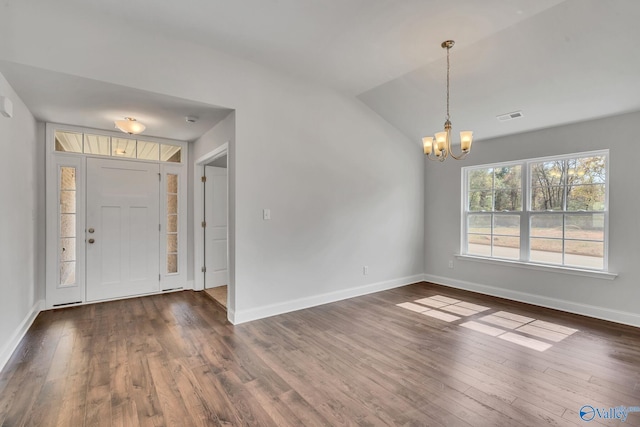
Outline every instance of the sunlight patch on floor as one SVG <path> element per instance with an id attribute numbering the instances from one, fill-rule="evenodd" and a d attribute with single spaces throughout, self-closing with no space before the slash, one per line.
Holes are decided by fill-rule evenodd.
<path id="1" fill-rule="evenodd" d="M 494 337 L 528 348 L 538 351 L 544 351 L 578 331 L 578 330 L 561 325 L 536 319 L 505 311 L 497 311 L 470 321 L 462 322 L 459 326 Z M 463 317 L 475 316 L 492 308 L 483 306 L 440 295 L 430 297 L 422 298 L 414 301 L 395 304 L 399 307 L 450 323 L 458 321 Z"/>

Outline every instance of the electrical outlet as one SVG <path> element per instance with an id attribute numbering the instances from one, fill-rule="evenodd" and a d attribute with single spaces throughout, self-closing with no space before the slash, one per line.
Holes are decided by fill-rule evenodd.
<path id="1" fill-rule="evenodd" d="M 448 264 L 448 268 L 451 269 L 455 268 L 454 267 L 454 265 L 453 260 L 449 260 Z"/>
<path id="2" fill-rule="evenodd" d="M 368 275 L 369 271 L 369 267 L 367 266 L 363 266 L 363 275 Z"/>
<path id="3" fill-rule="evenodd" d="M 270 209 L 263 209 L 263 220 L 270 220 L 271 218 L 271 214 Z"/>

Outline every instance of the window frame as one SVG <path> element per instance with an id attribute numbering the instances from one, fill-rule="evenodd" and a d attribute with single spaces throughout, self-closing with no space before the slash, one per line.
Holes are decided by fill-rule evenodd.
<path id="1" fill-rule="evenodd" d="M 610 178 L 609 149 L 599 150 L 558 155 L 487 164 L 469 166 L 461 168 L 461 220 L 460 257 L 495 262 L 502 262 L 539 267 L 546 269 L 575 270 L 589 273 L 609 275 L 608 251 L 609 247 L 609 184 Z M 587 157 L 604 157 L 605 176 L 604 189 L 604 210 L 593 211 L 567 210 L 566 192 L 568 185 L 566 178 L 562 184 L 565 193 L 563 210 L 543 211 L 532 211 L 532 174 L 533 164 L 554 161 L 565 161 Z M 469 196 L 471 191 L 469 184 L 469 176 L 473 171 L 517 166 L 521 166 L 520 187 L 523 208 L 519 211 L 469 211 Z M 491 236 L 493 241 L 493 218 L 497 214 L 520 215 L 520 252 L 518 260 L 514 258 L 498 257 L 493 254 L 493 242 L 491 246 L 491 256 L 484 255 L 469 254 L 469 218 L 474 215 L 486 215 L 490 217 L 492 225 Z M 603 234 L 603 269 L 566 264 L 564 250 L 566 241 L 577 240 L 565 237 L 565 219 L 567 215 L 583 216 L 598 214 L 604 215 Z M 531 261 L 531 220 L 534 215 L 556 215 L 562 217 L 563 225 L 563 235 L 559 239 L 562 243 L 562 264 Z"/>

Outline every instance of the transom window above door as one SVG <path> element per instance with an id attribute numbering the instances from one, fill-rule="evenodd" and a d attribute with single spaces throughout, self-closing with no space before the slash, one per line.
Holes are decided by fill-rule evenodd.
<path id="1" fill-rule="evenodd" d="M 91 155 L 116 157 L 143 160 L 164 162 L 181 163 L 182 159 L 182 150 L 180 146 L 149 141 L 144 140 L 85 133 L 55 130 L 55 151 L 61 152 L 80 153 Z"/>

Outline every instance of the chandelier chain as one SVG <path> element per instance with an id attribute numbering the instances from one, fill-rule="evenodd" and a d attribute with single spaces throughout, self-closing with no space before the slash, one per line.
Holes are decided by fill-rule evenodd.
<path id="1" fill-rule="evenodd" d="M 449 104 L 450 106 L 450 59 L 449 57 L 450 47 L 447 46 L 447 83 L 446 102 L 447 106 L 446 115 L 446 120 L 449 121 L 450 119 Z"/>

